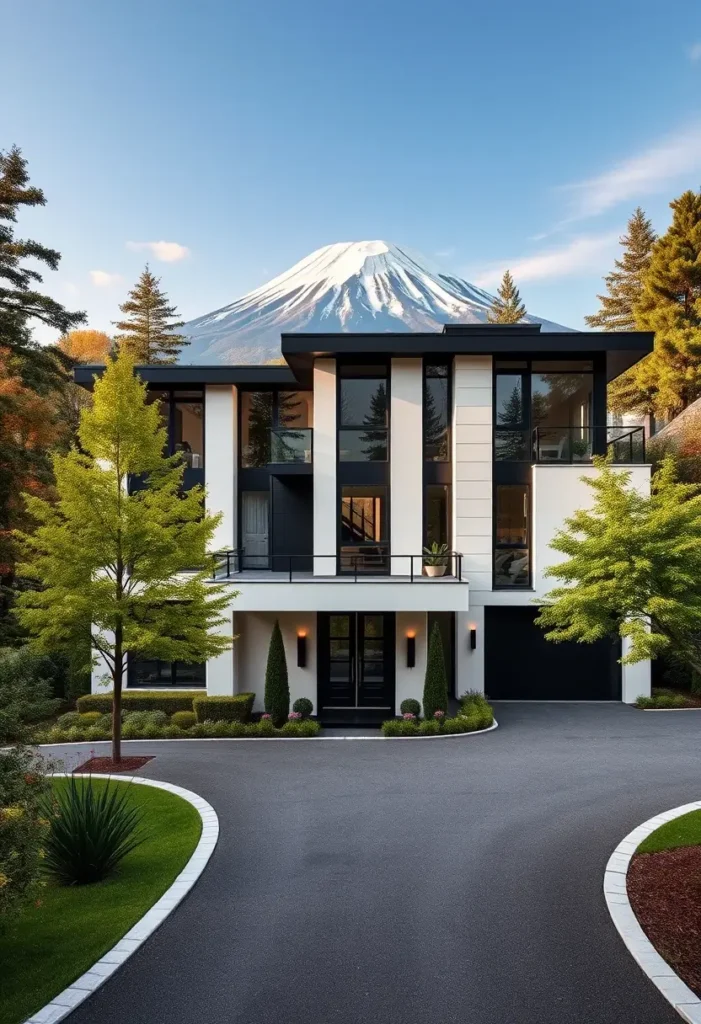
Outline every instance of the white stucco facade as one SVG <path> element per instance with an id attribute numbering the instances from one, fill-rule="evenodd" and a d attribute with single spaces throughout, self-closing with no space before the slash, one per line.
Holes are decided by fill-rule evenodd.
<path id="1" fill-rule="evenodd" d="M 221 521 L 212 540 L 212 550 L 218 551 L 237 548 L 236 508 L 238 451 L 237 427 L 238 423 L 238 391 L 230 385 L 208 385 L 205 391 L 205 403 L 204 408 L 206 449 L 205 470 L 206 506 L 209 513 L 221 513 Z"/>

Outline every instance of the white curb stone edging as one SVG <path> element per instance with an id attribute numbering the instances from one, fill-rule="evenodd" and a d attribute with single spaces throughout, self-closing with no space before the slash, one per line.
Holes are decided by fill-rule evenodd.
<path id="1" fill-rule="evenodd" d="M 634 913 L 628 898 L 626 880 L 630 862 L 640 843 L 662 825 L 694 810 L 701 810 L 701 801 L 696 801 L 658 814 L 637 827 L 622 840 L 612 854 L 606 867 L 604 878 L 604 894 L 610 915 L 626 947 L 643 971 L 684 1020 L 689 1024 L 701 1024 L 701 1001 L 659 954 L 647 937 Z"/>
<path id="2" fill-rule="evenodd" d="M 184 898 L 200 877 L 215 848 L 219 833 L 218 817 L 211 805 L 195 793 L 169 783 L 137 776 L 95 774 L 90 776 L 78 774 L 78 778 L 89 777 L 150 786 L 167 791 L 184 799 L 198 811 L 202 820 L 202 832 L 196 848 L 182 871 L 162 896 L 113 948 L 106 953 L 86 972 L 29 1018 L 24 1024 L 53 1024 L 62 1020 L 102 985 L 155 931 Z M 56 772 L 53 776 L 70 777 L 69 773 Z"/>

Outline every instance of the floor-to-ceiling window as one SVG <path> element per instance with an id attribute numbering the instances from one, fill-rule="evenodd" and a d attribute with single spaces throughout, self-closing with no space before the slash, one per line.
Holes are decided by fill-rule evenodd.
<path id="1" fill-rule="evenodd" d="M 530 583 L 530 546 L 529 541 L 530 525 L 529 502 L 529 485 L 524 483 L 515 484 L 497 484 L 495 488 L 494 583 L 495 587 L 528 587 Z"/>
<path id="2" fill-rule="evenodd" d="M 339 369 L 338 452 L 339 462 L 386 462 L 388 458 L 388 418 L 389 412 L 387 367 L 383 365 L 341 365 Z"/>
<path id="3" fill-rule="evenodd" d="M 451 465 L 451 366 L 448 360 L 426 358 L 423 364 L 423 489 L 424 513 L 423 546 L 430 549 L 435 545 L 449 548 L 451 543 Z"/>
<path id="4" fill-rule="evenodd" d="M 386 504 L 386 488 L 375 486 L 341 486 L 339 567 L 341 572 L 386 572 L 388 568 L 387 513 Z"/>

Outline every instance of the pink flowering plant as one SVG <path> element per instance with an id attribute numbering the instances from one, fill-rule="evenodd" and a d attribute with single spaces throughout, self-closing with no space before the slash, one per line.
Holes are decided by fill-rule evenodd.
<path id="1" fill-rule="evenodd" d="M 288 720 L 292 721 L 296 721 L 301 720 L 303 716 L 301 712 L 293 711 L 288 714 Z"/>
<path id="2" fill-rule="evenodd" d="M 445 716 L 445 712 L 441 710 L 436 710 L 433 716 L 435 720 L 441 721 Z"/>
<path id="3" fill-rule="evenodd" d="M 266 720 L 272 720 L 272 718 L 271 714 L 267 713 L 263 713 L 261 716 L 261 721 Z"/>
<path id="4" fill-rule="evenodd" d="M 416 715 L 410 712 L 407 712 L 403 714 L 403 720 L 408 721 L 415 721 L 416 719 Z"/>

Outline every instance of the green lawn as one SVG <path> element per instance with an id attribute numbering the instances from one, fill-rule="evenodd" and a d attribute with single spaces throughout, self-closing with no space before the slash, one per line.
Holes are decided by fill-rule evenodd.
<path id="1" fill-rule="evenodd" d="M 652 853 L 679 847 L 701 845 L 701 810 L 695 810 L 661 826 L 641 843 L 636 852 L 641 853 Z"/>
<path id="2" fill-rule="evenodd" d="M 70 984 L 115 944 L 167 889 L 185 865 L 198 842 L 201 830 L 201 817 L 192 805 L 171 793 L 147 786 L 134 785 L 130 795 L 145 811 L 144 824 L 149 834 L 145 842 L 125 858 L 116 874 L 108 881 L 80 887 L 60 887 L 50 882 L 41 894 L 41 906 L 30 905 L 0 936 L 0 1024 L 19 1024 Z M 57 787 L 68 785 L 66 779 L 58 778 L 52 783 Z M 105 781 L 93 780 L 93 785 L 105 786 Z"/>

